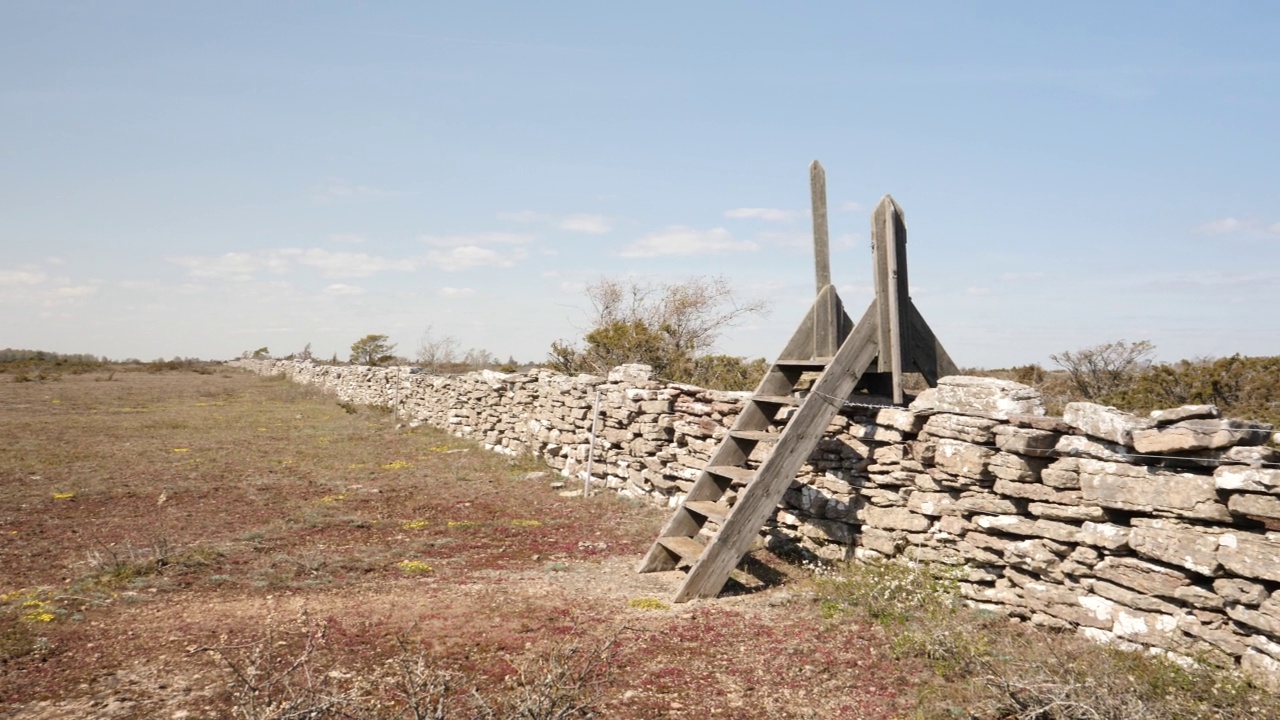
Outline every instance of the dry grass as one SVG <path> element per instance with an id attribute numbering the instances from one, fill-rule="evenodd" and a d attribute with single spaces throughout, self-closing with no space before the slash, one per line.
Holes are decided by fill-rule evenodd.
<path id="1" fill-rule="evenodd" d="M 916 671 L 895 663 L 877 629 L 822 621 L 817 605 L 784 589 L 687 606 L 628 600 L 667 597 L 675 578 L 631 572 L 667 513 L 606 497 L 562 498 L 544 483 L 521 480 L 525 467 L 434 430 L 401 430 L 390 413 L 340 404 L 300 386 L 237 372 L 117 368 L 41 382 L 17 382 L 0 375 L 0 568 L 0 707 L 16 717 L 246 717 L 296 702 L 361 717 L 502 717 L 520 707 L 535 709 L 521 717 L 695 718 L 892 717 L 907 709 Z"/>
<path id="2" fill-rule="evenodd" d="M 932 671 L 932 678 L 919 688 L 915 718 L 964 718 L 1002 720 L 1163 720 L 1168 717 L 1207 720 L 1244 720 L 1280 718 L 1280 702 L 1272 695 L 1243 681 L 1234 670 L 1219 669 L 1207 664 L 1187 668 L 1163 658 L 1105 647 L 1076 636 L 1014 624 L 1004 619 L 965 608 L 955 590 L 954 570 L 938 566 L 880 562 L 850 566 L 820 575 L 814 583 L 828 618 L 866 618 L 886 628 L 895 654 L 904 661 L 920 661 Z"/>

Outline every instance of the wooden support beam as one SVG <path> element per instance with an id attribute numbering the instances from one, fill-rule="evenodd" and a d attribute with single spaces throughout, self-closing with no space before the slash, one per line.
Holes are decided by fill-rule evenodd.
<path id="1" fill-rule="evenodd" d="M 810 166 L 811 199 L 814 245 L 816 292 L 818 303 L 815 307 L 814 344 L 812 352 L 814 357 L 830 357 L 835 354 L 839 341 L 837 337 L 839 331 L 834 294 L 828 294 L 824 302 L 824 292 L 831 284 L 829 238 L 825 172 L 820 163 L 815 159 Z"/>
<path id="2" fill-rule="evenodd" d="M 910 345 L 910 327 L 908 323 L 910 298 L 908 285 L 906 247 L 907 233 L 903 212 L 891 196 L 885 195 L 872 215 L 872 240 L 874 257 L 876 301 L 880 326 L 879 342 L 881 350 L 876 366 L 877 371 L 890 375 L 889 392 L 897 405 L 903 402 L 902 376 L 904 369 L 912 364 L 909 358 L 904 357 L 904 349 Z"/>

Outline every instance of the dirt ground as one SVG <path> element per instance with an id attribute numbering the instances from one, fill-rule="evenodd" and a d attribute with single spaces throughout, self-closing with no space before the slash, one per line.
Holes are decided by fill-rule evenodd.
<path id="1" fill-rule="evenodd" d="M 479 717 L 477 702 L 502 709 L 538 693 L 572 696 L 604 718 L 889 718 L 909 713 L 919 671 L 895 660 L 879 630 L 825 617 L 805 588 L 804 572 L 761 550 L 753 556 L 767 583 L 747 577 L 725 598 L 671 606 L 679 573 L 636 574 L 633 569 L 666 517 L 664 511 L 608 497 L 564 497 L 553 474 L 530 480 L 536 465 L 510 461 L 433 429 L 408 429 L 383 410 L 348 406 L 284 381 L 218 368 L 196 372 L 101 371 L 36 382 L 0 379 L 0 716 L 26 719 L 272 717 L 283 698 L 348 699 L 345 717 L 413 717 L 412 696 L 457 699 L 450 717 Z"/>

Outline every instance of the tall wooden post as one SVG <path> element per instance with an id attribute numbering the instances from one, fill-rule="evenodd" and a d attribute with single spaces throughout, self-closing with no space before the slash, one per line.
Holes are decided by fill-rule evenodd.
<path id="1" fill-rule="evenodd" d="M 831 283 L 830 260 L 825 173 L 819 161 L 815 160 L 810 165 L 811 198 L 814 244 L 816 293 L 820 301 L 824 296 L 823 292 Z M 831 357 L 835 354 L 839 339 L 838 320 L 835 294 L 828 293 L 826 302 L 820 302 L 815 306 L 814 329 L 814 357 Z"/>
<path id="2" fill-rule="evenodd" d="M 892 398 L 895 404 L 903 403 L 903 348 L 909 345 L 909 322 L 912 317 L 907 279 L 906 245 L 907 233 L 902 211 L 890 195 L 885 195 L 872 215 L 872 240 L 875 269 L 875 288 L 879 327 L 879 351 L 877 371 L 891 375 Z"/>

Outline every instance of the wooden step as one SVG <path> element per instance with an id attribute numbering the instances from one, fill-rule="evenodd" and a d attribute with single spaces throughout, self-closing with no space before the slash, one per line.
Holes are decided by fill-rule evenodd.
<path id="1" fill-rule="evenodd" d="M 775 365 L 779 367 L 793 367 L 820 370 L 825 368 L 830 362 L 832 358 L 815 358 L 811 359 L 781 359 L 776 361 Z"/>
<path id="2" fill-rule="evenodd" d="M 700 556 L 706 546 L 689 537 L 674 536 L 658 538 L 657 542 L 665 548 L 675 553 L 683 560 L 688 562 L 692 562 Z"/>
<path id="3" fill-rule="evenodd" d="M 686 501 L 683 506 L 689 510 L 699 514 L 708 519 L 717 523 L 723 523 L 731 509 L 729 506 L 717 502 L 709 501 Z"/>
<path id="4" fill-rule="evenodd" d="M 801 404 L 803 398 L 798 398 L 788 395 L 756 395 L 749 398 L 755 402 L 782 405 L 797 406 Z"/>
<path id="5" fill-rule="evenodd" d="M 706 468 L 706 471 L 712 474 L 728 478 L 736 482 L 745 483 L 750 482 L 755 474 L 755 470 L 748 468 L 733 466 L 721 465 L 723 466 L 710 466 Z"/>
<path id="6" fill-rule="evenodd" d="M 780 436 L 780 433 L 776 432 L 749 430 L 734 430 L 729 433 L 732 437 L 759 442 L 776 442 Z"/>

